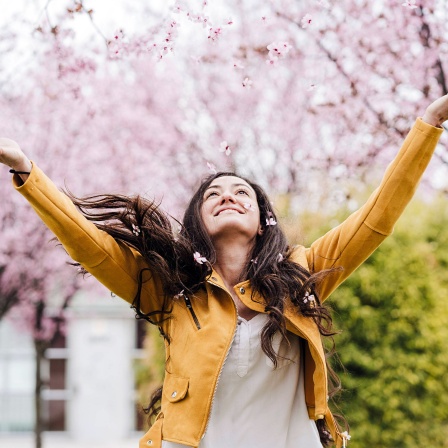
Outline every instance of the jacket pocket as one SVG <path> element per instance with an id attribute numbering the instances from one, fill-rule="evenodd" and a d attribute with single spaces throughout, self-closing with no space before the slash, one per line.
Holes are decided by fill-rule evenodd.
<path id="1" fill-rule="evenodd" d="M 182 400 L 186 397 L 188 391 L 189 385 L 189 379 L 171 374 L 166 372 L 165 383 L 164 381 L 163 392 L 165 397 L 170 403 L 174 403 L 178 402 Z"/>
<path id="2" fill-rule="evenodd" d="M 163 413 L 160 412 L 156 418 L 156 420 L 154 423 L 144 436 L 140 439 L 139 444 L 139 448 L 146 448 L 150 447 L 157 448 L 162 448 L 162 435 L 163 417 Z"/>

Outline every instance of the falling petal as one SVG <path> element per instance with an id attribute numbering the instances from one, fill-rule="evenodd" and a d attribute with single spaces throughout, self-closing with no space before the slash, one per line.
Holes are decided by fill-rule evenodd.
<path id="1" fill-rule="evenodd" d="M 207 166 L 209 170 L 212 174 L 217 174 L 216 166 L 213 163 L 207 162 Z"/>
<path id="2" fill-rule="evenodd" d="M 254 81 L 250 80 L 247 76 L 243 81 L 242 83 L 243 87 L 251 88 L 253 83 L 253 82 Z"/>
<path id="3" fill-rule="evenodd" d="M 221 142 L 219 151 L 222 152 L 224 152 L 228 157 L 231 154 L 231 150 L 229 145 L 228 145 L 227 141 L 222 141 L 224 142 Z"/>

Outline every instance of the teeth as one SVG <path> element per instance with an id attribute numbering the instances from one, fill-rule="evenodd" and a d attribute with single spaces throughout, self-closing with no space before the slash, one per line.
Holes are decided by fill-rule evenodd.
<path id="1" fill-rule="evenodd" d="M 238 213 L 238 211 L 230 209 L 226 209 L 222 211 L 219 214 L 219 215 L 225 213 Z"/>

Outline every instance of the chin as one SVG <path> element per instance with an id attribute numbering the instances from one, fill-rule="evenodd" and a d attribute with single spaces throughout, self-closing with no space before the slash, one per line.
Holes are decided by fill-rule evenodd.
<path id="1" fill-rule="evenodd" d="M 213 239 L 227 239 L 244 238 L 248 240 L 256 239 L 258 232 L 248 228 L 235 225 L 230 225 L 228 226 L 221 226 L 213 228 L 209 232 L 209 236 Z"/>

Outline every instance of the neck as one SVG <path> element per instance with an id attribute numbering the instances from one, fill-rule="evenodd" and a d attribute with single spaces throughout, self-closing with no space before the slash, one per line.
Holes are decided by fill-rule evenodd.
<path id="1" fill-rule="evenodd" d="M 232 242 L 227 241 L 224 243 L 214 242 L 214 246 L 216 253 L 216 262 L 213 267 L 221 277 L 226 286 L 230 289 L 240 281 L 241 274 L 247 262 L 249 255 L 252 251 L 253 247 L 253 242 L 242 244 L 238 241 Z"/>

